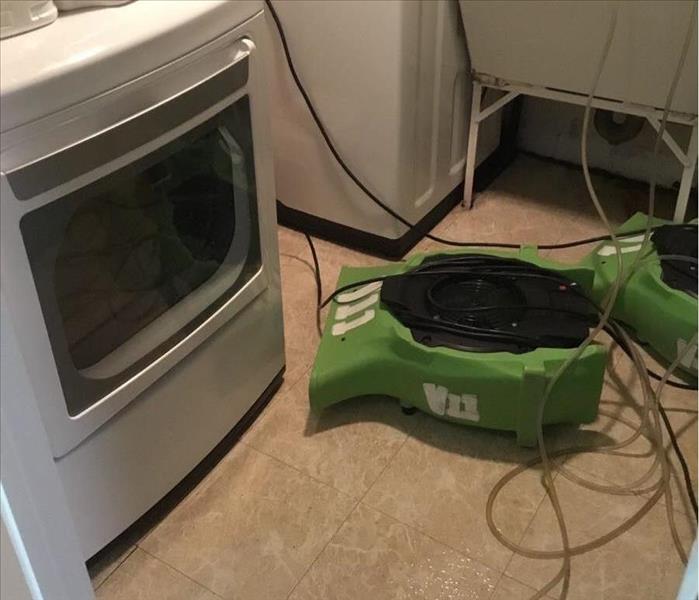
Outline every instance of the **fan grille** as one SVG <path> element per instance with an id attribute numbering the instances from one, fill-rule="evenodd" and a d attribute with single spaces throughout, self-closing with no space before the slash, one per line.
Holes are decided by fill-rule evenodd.
<path id="1" fill-rule="evenodd" d="M 521 319 L 526 309 L 523 305 L 524 299 L 518 289 L 507 279 L 499 277 L 484 278 L 480 277 L 457 276 L 440 279 L 432 286 L 428 295 L 434 315 L 441 320 L 467 325 L 498 329 L 507 328 Z"/>

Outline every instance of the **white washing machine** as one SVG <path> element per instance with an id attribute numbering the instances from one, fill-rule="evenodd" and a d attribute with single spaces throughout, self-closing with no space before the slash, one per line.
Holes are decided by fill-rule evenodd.
<path id="1" fill-rule="evenodd" d="M 283 334 L 271 150 L 264 78 L 266 32 L 261 1 L 136 2 L 119 7 L 65 14 L 49 27 L 0 41 L 2 112 L 1 170 L 2 296 L 20 339 L 20 347 L 86 559 L 91 556 L 152 507 L 224 439 L 232 441 L 240 427 L 252 418 L 280 382 L 284 365 Z"/>
<path id="2" fill-rule="evenodd" d="M 296 70 L 342 158 L 365 185 L 386 204 L 417 227 L 410 231 L 370 200 L 343 171 L 328 150 L 290 74 L 274 21 L 267 19 L 274 45 L 270 98 L 279 222 L 361 249 L 391 257 L 401 257 L 462 198 L 458 186 L 463 180 L 466 127 L 471 95 L 470 68 L 457 3 L 453 0 L 417 0 L 413 2 L 338 0 L 331 2 L 272 0 L 273 7 L 279 17 Z M 500 123 L 494 119 L 485 123 L 478 153 L 482 161 L 500 144 Z"/>

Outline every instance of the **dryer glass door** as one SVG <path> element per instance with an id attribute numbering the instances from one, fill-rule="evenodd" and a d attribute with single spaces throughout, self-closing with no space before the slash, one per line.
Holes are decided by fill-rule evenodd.
<path id="1" fill-rule="evenodd" d="M 72 417 L 82 413 L 181 341 L 238 292 L 261 269 L 261 259 L 249 101 L 245 95 L 212 118 L 142 158 L 97 181 L 23 216 L 21 228 L 69 413 Z"/>

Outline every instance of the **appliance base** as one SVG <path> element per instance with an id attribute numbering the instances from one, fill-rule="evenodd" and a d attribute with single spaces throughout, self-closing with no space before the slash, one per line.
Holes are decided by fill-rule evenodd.
<path id="1" fill-rule="evenodd" d="M 115 549 L 130 546 L 140 539 L 174 509 L 213 469 L 234 447 L 243 435 L 255 421 L 282 385 L 284 377 L 285 367 L 283 367 L 248 411 L 240 420 L 226 435 L 176 486 L 134 523 L 103 548 L 86 561 L 88 569 L 100 562 L 102 558 L 113 553 Z"/>
<path id="2" fill-rule="evenodd" d="M 390 260 L 400 260 L 460 202 L 463 196 L 463 182 L 456 187 L 412 228 L 398 238 L 390 238 L 363 231 L 292 208 L 284 204 L 282 199 L 277 199 L 278 222 L 282 225 L 349 248 Z M 476 168 L 474 190 L 481 191 L 489 186 L 517 156 L 516 145 L 509 140 L 502 140 L 500 146 Z M 508 127 L 516 132 L 516 126 Z M 366 202 L 372 201 L 367 197 Z"/>
<path id="3" fill-rule="evenodd" d="M 283 325 L 277 282 L 272 281 L 270 287 L 143 393 L 68 454 L 55 461 L 85 558 L 90 558 L 129 527 L 175 487 L 229 432 L 234 425 L 244 419 L 255 403 L 265 392 L 284 366 Z M 244 351 L 240 340 L 246 340 Z"/>

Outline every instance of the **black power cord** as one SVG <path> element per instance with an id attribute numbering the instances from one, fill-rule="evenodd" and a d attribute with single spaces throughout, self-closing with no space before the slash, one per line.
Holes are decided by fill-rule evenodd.
<path id="1" fill-rule="evenodd" d="M 511 260 L 483 255 L 468 255 L 463 257 L 461 264 L 457 264 L 453 256 L 427 262 L 404 273 L 385 275 L 356 282 L 339 288 L 320 304 L 321 308 L 345 291 L 369 284 L 394 279 L 407 279 L 416 277 L 453 276 L 465 276 L 510 278 L 514 277 L 550 280 L 569 285 L 570 292 L 586 300 L 584 295 L 578 290 L 576 285 L 563 276 L 553 272 L 549 272 L 533 265 L 516 264 Z M 520 344 L 535 346 L 544 343 L 538 336 L 524 335 L 474 324 L 452 323 L 420 320 L 421 327 L 449 332 L 456 335 L 463 334 L 482 339 L 507 340 Z M 550 307 L 526 306 L 531 310 L 541 310 L 572 315 L 583 318 L 582 314 L 577 311 L 558 309 Z M 477 312 L 504 308 L 500 306 L 484 306 L 467 310 L 467 312 Z M 413 320 L 417 323 L 418 317 L 414 315 Z"/>
<path id="2" fill-rule="evenodd" d="M 624 345 L 623 338 L 619 335 L 618 330 L 622 326 L 619 322 L 615 322 L 610 326 L 606 327 L 605 330 L 627 355 L 631 358 L 627 349 Z M 690 384 L 682 381 L 668 380 L 667 379 L 666 384 L 679 389 L 696 391 L 698 388 L 696 384 Z M 649 377 L 657 381 L 661 381 L 663 377 L 650 369 L 646 369 Z"/>
<path id="3" fill-rule="evenodd" d="M 304 232 L 304 235 L 308 243 L 311 252 L 314 268 L 314 274 L 316 286 L 316 325 L 319 336 L 322 336 L 321 317 L 320 315 L 322 306 L 322 282 L 319 262 L 315 246 L 310 235 Z"/>
<path id="4" fill-rule="evenodd" d="M 271 0 L 264 0 L 275 23 L 280 39 L 288 68 L 295 83 L 327 147 L 341 168 L 360 190 L 375 204 L 399 222 L 412 230 L 416 226 L 387 205 L 372 192 L 367 187 L 350 168 L 339 154 L 315 108 L 295 68 L 290 52 L 287 39 L 280 20 Z M 513 243 L 460 241 L 448 240 L 428 233 L 424 237 L 447 246 L 458 247 L 489 247 L 518 249 L 522 245 Z M 563 249 L 612 239 L 608 234 L 565 243 L 539 245 L 539 249 L 546 250 Z M 622 237 L 636 235 L 645 232 L 645 229 L 639 229 L 617 236 Z"/>
<path id="5" fill-rule="evenodd" d="M 685 458 L 680 447 L 674 431 L 664 408 L 660 402 L 658 404 L 659 411 L 666 429 L 671 440 L 671 443 L 680 463 L 687 493 L 696 519 L 699 518 L 697 499 L 695 495 L 689 469 Z"/>
<path id="6" fill-rule="evenodd" d="M 676 435 L 662 404 L 658 400 L 658 406 L 660 414 L 671 441 L 671 444 L 679 460 L 682 471 L 687 494 L 693 509 L 696 519 L 699 514 L 699 509 L 690 474 L 690 471 L 685 458 L 679 445 Z M 622 336 L 618 334 L 618 329 L 622 326 L 615 322 L 610 321 L 610 326 L 605 329 L 629 358 L 633 361 L 631 352 Z M 685 389 L 697 389 L 696 387 L 692 387 L 676 382 L 667 381 L 666 384 Z M 661 377 L 649 370 L 648 371 L 649 375 L 655 379 L 662 379 Z"/>

